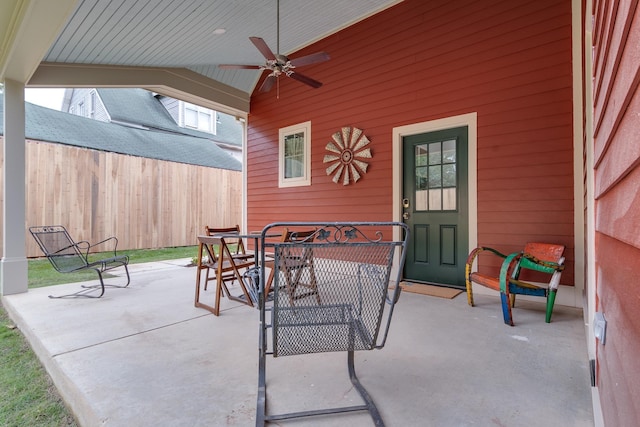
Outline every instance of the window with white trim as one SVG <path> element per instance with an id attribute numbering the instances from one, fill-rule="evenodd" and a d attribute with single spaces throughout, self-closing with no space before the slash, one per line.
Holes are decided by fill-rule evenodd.
<path id="1" fill-rule="evenodd" d="M 187 128 L 195 129 L 214 134 L 216 133 L 216 126 L 215 111 L 196 105 L 186 102 L 181 102 L 180 115 L 180 125 Z"/>
<path id="2" fill-rule="evenodd" d="M 306 122 L 279 129 L 279 187 L 307 186 L 311 185 L 311 121 Z"/>

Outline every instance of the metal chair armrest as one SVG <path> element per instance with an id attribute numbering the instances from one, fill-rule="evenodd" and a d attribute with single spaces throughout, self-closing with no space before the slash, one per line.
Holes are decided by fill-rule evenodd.
<path id="1" fill-rule="evenodd" d="M 115 257 L 117 250 L 118 239 L 114 236 L 108 238 L 93 244 L 89 244 L 89 249 L 88 247 L 87 252 L 91 249 L 96 247 L 97 246 L 104 244 L 111 241 L 114 241 L 113 252 Z"/>

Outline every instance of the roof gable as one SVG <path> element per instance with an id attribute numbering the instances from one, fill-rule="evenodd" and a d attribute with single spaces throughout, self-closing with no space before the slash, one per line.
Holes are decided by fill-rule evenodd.
<path id="1" fill-rule="evenodd" d="M 242 143 L 242 125 L 236 121 L 234 117 L 224 113 L 218 113 L 220 124 L 215 135 L 197 130 L 179 126 L 160 101 L 152 92 L 138 88 L 98 88 L 96 90 L 112 121 L 136 124 L 161 131 L 178 133 L 202 138 L 206 138 L 219 143 L 241 147 Z"/>
<path id="2" fill-rule="evenodd" d="M 106 123 L 42 107 L 25 102 L 26 123 L 25 128 L 25 138 L 64 144 L 103 151 L 209 167 L 241 171 L 241 163 L 210 140 L 186 135 L 149 131 Z M 4 98 L 0 96 L 0 114 L 4 114 Z M 4 123 L 0 120 L 0 134 L 4 135 Z"/>

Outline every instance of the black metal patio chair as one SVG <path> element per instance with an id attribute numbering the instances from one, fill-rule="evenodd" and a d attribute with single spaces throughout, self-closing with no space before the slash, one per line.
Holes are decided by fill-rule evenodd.
<path id="1" fill-rule="evenodd" d="M 385 425 L 374 402 L 355 374 L 354 351 L 381 349 L 386 341 L 395 304 L 400 294 L 399 284 L 403 268 L 409 231 L 403 223 L 315 223 L 278 223 L 269 225 L 263 229 L 263 237 L 276 228 L 286 228 L 290 230 L 316 228 L 312 235 L 306 233 L 297 238 L 294 230 L 287 241 L 274 242 L 263 238 L 261 251 L 264 263 L 264 253 L 272 253 L 275 275 L 273 285 L 273 303 L 267 306 L 265 295 L 265 268 L 261 273 L 259 292 L 260 324 L 259 361 L 259 377 L 256 425 L 262 426 L 271 421 L 358 411 L 368 411 L 376 426 Z M 363 399 L 364 404 L 279 414 L 267 414 L 266 355 L 275 357 L 311 354 L 324 352 L 347 352 L 347 363 L 350 380 Z M 304 275 L 288 274 L 291 259 L 299 259 L 303 255 L 308 258 L 310 253 L 312 257 L 314 277 L 314 291 L 291 299 L 292 279 L 308 282 L 310 278 Z"/>
<path id="2" fill-rule="evenodd" d="M 112 237 L 93 244 L 86 241 L 75 242 L 71 237 L 64 226 L 57 225 L 55 226 L 37 226 L 28 228 L 30 232 L 47 258 L 55 269 L 61 273 L 71 273 L 86 270 L 94 270 L 98 275 L 100 285 L 84 285 L 80 291 L 70 294 L 57 296 L 49 295 L 50 298 L 65 298 L 80 297 L 99 298 L 105 293 L 105 286 L 123 288 L 128 286 L 130 282 L 130 276 L 128 270 L 129 255 L 117 255 L 117 245 L 118 241 L 116 237 Z M 127 278 L 126 284 L 121 285 L 104 284 L 103 272 L 124 266 Z M 97 247 L 113 242 L 113 256 L 94 260 L 89 260 L 89 253 Z M 91 293 L 95 291 L 101 291 L 98 295 Z"/>

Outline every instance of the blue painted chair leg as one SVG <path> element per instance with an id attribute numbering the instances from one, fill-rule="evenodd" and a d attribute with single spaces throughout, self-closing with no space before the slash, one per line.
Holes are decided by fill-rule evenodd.
<path id="1" fill-rule="evenodd" d="M 506 293 L 502 292 L 499 294 L 501 295 L 502 309 L 503 313 L 504 323 L 508 325 L 513 326 L 511 308 L 509 296 Z"/>

